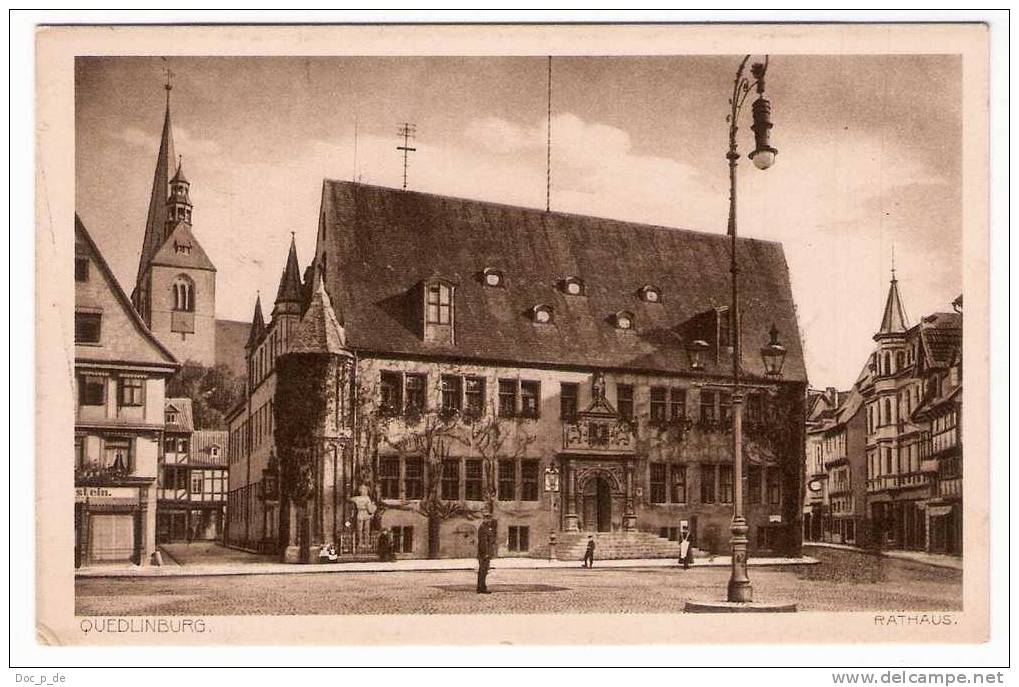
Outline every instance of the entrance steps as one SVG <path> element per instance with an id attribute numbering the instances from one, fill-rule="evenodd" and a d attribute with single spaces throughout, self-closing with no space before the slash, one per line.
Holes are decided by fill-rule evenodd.
<path id="1" fill-rule="evenodd" d="M 593 535 L 596 543 L 595 560 L 620 559 L 643 559 L 666 558 L 678 559 L 680 550 L 679 542 L 670 540 L 652 533 L 636 531 L 628 532 L 561 532 L 557 532 L 556 557 L 561 560 L 581 560 L 586 550 L 588 537 Z M 694 556 L 700 555 L 699 551 L 694 549 Z"/>

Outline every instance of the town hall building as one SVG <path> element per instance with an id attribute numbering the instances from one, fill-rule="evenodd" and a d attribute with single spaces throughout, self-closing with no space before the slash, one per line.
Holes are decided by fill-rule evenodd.
<path id="1" fill-rule="evenodd" d="M 490 511 L 496 520 L 500 555 L 578 557 L 590 535 L 598 537 L 600 556 L 676 556 L 680 529 L 688 528 L 699 551 L 727 552 L 735 489 L 743 488 L 751 554 L 799 554 L 806 380 L 800 336 L 783 250 L 779 243 L 739 238 L 744 408 L 744 484 L 735 484 L 732 457 L 732 333 L 730 329 L 730 237 L 719 235 L 328 180 L 323 182 L 316 250 L 303 274 L 292 244 L 268 323 L 257 300 L 247 350 L 248 393 L 229 415 L 229 489 L 225 542 L 232 547 L 277 553 L 287 560 L 313 560 L 322 546 L 363 554 L 384 529 L 399 557 L 473 556 L 478 517 Z M 769 374 L 758 351 L 778 336 L 786 356 L 780 374 Z M 370 540 L 357 529 L 366 502 L 371 501 Z"/>

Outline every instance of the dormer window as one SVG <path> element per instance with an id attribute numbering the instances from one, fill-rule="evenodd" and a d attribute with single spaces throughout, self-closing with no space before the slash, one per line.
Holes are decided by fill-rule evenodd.
<path id="1" fill-rule="evenodd" d="M 634 327 L 634 314 L 628 311 L 621 311 L 616 313 L 613 317 L 614 326 L 619 330 L 632 330 Z"/>
<path id="2" fill-rule="evenodd" d="M 421 304 L 419 313 L 422 315 L 423 337 L 426 342 L 454 344 L 454 318 L 455 286 L 451 283 L 441 279 L 430 279 L 422 283 L 418 295 Z"/>
<path id="3" fill-rule="evenodd" d="M 571 276 L 561 280 L 560 285 L 560 290 L 565 294 L 573 296 L 580 296 L 585 294 L 585 287 L 583 282 L 579 277 Z"/>
<path id="4" fill-rule="evenodd" d="M 653 303 L 661 303 L 661 291 L 659 288 L 652 285 L 644 285 L 639 291 L 639 296 L 644 302 Z"/>
<path id="5" fill-rule="evenodd" d="M 537 324 L 551 324 L 553 321 L 553 310 L 550 306 L 543 304 L 538 304 L 532 308 L 532 320 Z"/>
<path id="6" fill-rule="evenodd" d="M 175 241 L 174 244 L 174 248 L 176 253 L 181 254 L 190 255 L 192 250 L 192 245 L 189 243 L 179 243 Z"/>
<path id="7" fill-rule="evenodd" d="M 482 271 L 482 280 L 485 286 L 490 287 L 503 287 L 505 283 L 504 275 L 502 271 L 494 268 L 489 267 Z"/>
<path id="8" fill-rule="evenodd" d="M 441 324 L 448 325 L 451 321 L 451 288 L 445 284 L 436 284 L 427 286 L 426 317 L 426 324 Z"/>

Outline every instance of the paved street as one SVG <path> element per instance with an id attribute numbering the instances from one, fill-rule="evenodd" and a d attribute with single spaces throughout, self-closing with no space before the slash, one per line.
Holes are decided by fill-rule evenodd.
<path id="1" fill-rule="evenodd" d="M 686 600 L 710 598 L 723 594 L 728 576 L 727 568 L 601 569 L 574 569 L 522 570 L 493 570 L 490 577 L 491 596 L 474 594 L 474 573 L 467 571 L 360 573 L 172 578 L 93 578 L 76 580 L 78 615 L 149 615 L 431 613 L 583 613 L 606 612 L 656 613 L 681 611 Z M 758 568 L 751 571 L 757 599 L 790 599 L 798 602 L 802 611 L 943 611 L 961 609 L 961 572 L 838 550 L 821 551 L 821 565 L 793 568 Z"/>

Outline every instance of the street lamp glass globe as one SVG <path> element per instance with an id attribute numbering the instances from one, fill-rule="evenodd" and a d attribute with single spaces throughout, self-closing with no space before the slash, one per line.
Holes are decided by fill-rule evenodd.
<path id="1" fill-rule="evenodd" d="M 757 150 L 752 157 L 752 162 L 758 169 L 765 170 L 772 166 L 775 160 L 775 151 L 763 149 L 761 150 Z"/>

